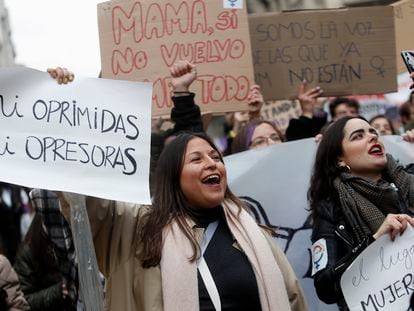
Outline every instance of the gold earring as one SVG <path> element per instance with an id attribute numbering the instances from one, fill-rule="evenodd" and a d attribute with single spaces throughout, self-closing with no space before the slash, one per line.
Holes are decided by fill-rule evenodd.
<path id="1" fill-rule="evenodd" d="M 343 170 L 347 173 L 350 174 L 351 173 L 351 169 L 349 165 L 346 164 L 345 166 L 342 166 Z"/>

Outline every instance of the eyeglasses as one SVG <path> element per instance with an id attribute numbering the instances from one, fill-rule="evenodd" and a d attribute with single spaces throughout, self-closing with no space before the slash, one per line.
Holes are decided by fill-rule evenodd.
<path id="1" fill-rule="evenodd" d="M 259 136 L 252 140 L 250 144 L 250 148 L 255 148 L 269 145 L 270 144 L 280 142 L 281 140 L 278 134 L 276 133 L 274 133 L 268 136 Z"/>

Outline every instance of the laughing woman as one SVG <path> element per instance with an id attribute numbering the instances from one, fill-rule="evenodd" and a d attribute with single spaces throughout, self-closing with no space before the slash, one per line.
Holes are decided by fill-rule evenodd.
<path id="1" fill-rule="evenodd" d="M 109 278 L 106 298 L 107 308 L 111 310 L 168 311 L 198 310 L 247 310 L 252 311 L 307 310 L 302 292 L 292 269 L 283 253 L 268 234 L 260 228 L 245 210 L 242 202 L 230 192 L 227 184 L 226 171 L 221 154 L 205 134 L 181 134 L 166 146 L 160 157 L 155 175 L 155 189 L 152 207 L 140 207 L 136 205 L 92 199 L 87 200 L 88 213 L 92 223 L 95 246 L 100 270 Z M 31 194 L 35 204 L 51 205 L 56 204 L 56 197 L 46 197 L 43 191 L 35 191 Z M 127 265 L 130 270 L 123 280 L 110 278 L 122 265 Z M 124 305 L 114 305 L 115 295 L 122 295 L 125 299 L 116 299 Z M 67 205 L 63 199 L 62 208 Z"/>
<path id="2" fill-rule="evenodd" d="M 343 273 L 361 251 L 376 239 L 385 234 L 389 234 L 393 240 L 398 233 L 403 233 L 408 223 L 414 225 L 413 215 L 414 201 L 414 177 L 406 172 L 390 155 L 386 154 L 383 144 L 379 141 L 378 132 L 364 120 L 358 117 L 344 117 L 331 125 L 325 134 L 317 152 L 310 189 L 308 194 L 314 221 L 312 237 L 313 249 L 318 250 L 320 245 L 326 251 L 313 255 L 313 263 L 318 259 L 319 264 L 313 266 L 313 272 L 314 282 L 319 298 L 326 303 L 338 303 L 341 310 L 347 310 L 340 286 L 340 279 Z"/>

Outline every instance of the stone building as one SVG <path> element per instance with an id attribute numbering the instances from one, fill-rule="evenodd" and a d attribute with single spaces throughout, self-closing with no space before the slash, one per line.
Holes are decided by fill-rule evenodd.
<path id="1" fill-rule="evenodd" d="M 13 66 L 15 63 L 15 52 L 13 44 L 11 38 L 11 31 L 8 12 L 7 8 L 5 7 L 4 0 L 0 0 L 0 67 Z"/>

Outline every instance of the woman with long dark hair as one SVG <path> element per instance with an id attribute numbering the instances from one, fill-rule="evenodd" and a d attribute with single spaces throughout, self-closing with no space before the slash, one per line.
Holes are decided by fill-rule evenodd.
<path id="1" fill-rule="evenodd" d="M 413 215 L 414 201 L 414 176 L 405 172 L 403 167 L 396 162 L 391 155 L 387 154 L 376 130 L 370 124 L 360 117 L 344 117 L 333 123 L 325 133 L 317 151 L 310 188 L 308 194 L 314 223 L 312 237 L 312 272 L 317 293 L 320 299 L 327 303 L 337 303 L 343 310 L 347 310 L 340 286 L 340 278 L 345 270 L 365 247 L 384 234 L 390 234 L 392 239 L 399 233 L 404 231 L 408 223 L 414 225 Z"/>
<path id="2" fill-rule="evenodd" d="M 246 211 L 243 204 L 228 188 L 225 167 L 219 151 L 205 134 L 181 134 L 165 147 L 160 157 L 155 174 L 155 188 L 152 208 L 119 202 L 111 202 L 89 198 L 87 204 L 95 241 L 95 246 L 100 270 L 109 278 L 106 301 L 110 310 L 257 310 L 306 310 L 303 294 L 294 273 L 282 251 L 276 245 L 270 235 L 261 229 Z M 130 273 L 116 283 L 110 278 L 123 266 L 128 265 Z M 40 191 L 35 191 L 31 195 L 39 200 L 49 200 L 44 204 L 55 204 L 56 197 L 40 198 Z M 128 298 L 116 304 L 112 302 L 117 292 Z M 65 208 L 65 203 L 62 199 L 61 204 Z"/>

